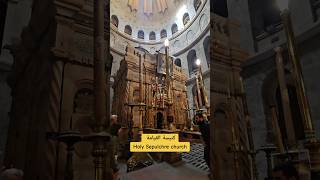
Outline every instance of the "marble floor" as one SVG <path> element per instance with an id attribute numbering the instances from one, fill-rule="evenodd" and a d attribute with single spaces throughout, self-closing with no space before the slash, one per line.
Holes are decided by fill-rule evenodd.
<path id="1" fill-rule="evenodd" d="M 172 165 L 165 162 L 158 163 L 148 167 L 135 171 L 128 173 L 126 171 L 126 166 L 125 162 L 119 162 L 119 180 L 209 180 L 208 175 L 209 170 L 203 158 L 203 144 L 191 144 L 191 151 L 188 153 L 182 153 L 182 161 L 176 164 Z"/>

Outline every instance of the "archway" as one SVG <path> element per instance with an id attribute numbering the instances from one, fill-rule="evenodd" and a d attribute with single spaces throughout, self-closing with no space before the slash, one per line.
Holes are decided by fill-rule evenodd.
<path id="1" fill-rule="evenodd" d="M 211 43 L 210 38 L 210 36 L 207 36 L 203 42 L 203 45 L 205 53 L 206 61 L 209 68 L 210 66 L 210 41 Z"/>
<path id="2" fill-rule="evenodd" d="M 163 114 L 160 112 L 159 111 L 156 115 L 156 129 L 162 129 L 163 123 Z"/>
<path id="3" fill-rule="evenodd" d="M 181 67 L 181 58 L 180 60 L 179 58 L 175 60 L 174 63 L 176 66 Z"/>
<path id="4" fill-rule="evenodd" d="M 116 27 L 118 28 L 119 21 L 117 16 L 116 15 L 112 15 L 111 18 L 111 24 L 112 24 Z"/>
<path id="5" fill-rule="evenodd" d="M 195 64 L 197 57 L 196 51 L 193 49 L 190 51 L 189 52 L 187 56 L 188 67 L 189 71 L 189 75 L 191 75 L 197 68 L 196 64 Z"/>

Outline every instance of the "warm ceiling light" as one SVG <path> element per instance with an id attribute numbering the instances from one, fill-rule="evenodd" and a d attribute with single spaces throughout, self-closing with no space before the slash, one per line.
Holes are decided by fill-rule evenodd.
<path id="1" fill-rule="evenodd" d="M 195 63 L 196 63 L 197 66 L 200 66 L 201 62 L 200 59 L 197 59 Z"/>
<path id="2" fill-rule="evenodd" d="M 165 47 L 168 47 L 169 45 L 169 40 L 167 39 L 165 39 L 164 43 Z"/>
<path id="3" fill-rule="evenodd" d="M 277 1 L 277 5 L 280 11 L 283 11 L 288 9 L 289 7 L 289 0 L 277 0 L 276 3 Z"/>

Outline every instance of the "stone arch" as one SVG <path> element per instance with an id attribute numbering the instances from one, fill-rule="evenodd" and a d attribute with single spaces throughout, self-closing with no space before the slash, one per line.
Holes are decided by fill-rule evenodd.
<path id="1" fill-rule="evenodd" d="M 205 52 L 206 61 L 209 68 L 210 66 L 210 46 L 211 42 L 210 44 L 211 41 L 210 36 L 208 36 L 204 39 L 203 43 L 203 47 Z"/>
<path id="2" fill-rule="evenodd" d="M 187 60 L 188 64 L 189 74 L 190 76 L 197 68 L 197 67 L 195 63 L 195 62 L 197 58 L 197 54 L 195 50 L 193 49 L 189 51 L 187 55 Z"/>
<path id="3" fill-rule="evenodd" d="M 179 67 L 181 67 L 181 60 L 182 59 L 179 58 L 175 59 L 174 64 L 178 66 Z"/>
<path id="4" fill-rule="evenodd" d="M 156 129 L 162 129 L 164 124 L 164 116 L 162 112 L 157 112 L 156 115 L 156 119 L 155 126 L 156 124 Z"/>
<path id="5" fill-rule="evenodd" d="M 167 36 L 167 32 L 164 28 L 162 31 L 161 29 L 160 35 L 161 39 L 164 38 L 168 37 Z"/>
<path id="6" fill-rule="evenodd" d="M 194 7 L 195 11 L 197 11 L 201 5 L 202 4 L 202 0 L 194 0 Z"/>
<path id="7" fill-rule="evenodd" d="M 126 25 L 124 31 L 125 33 L 131 36 L 132 34 L 132 29 L 130 25 Z"/>
<path id="8" fill-rule="evenodd" d="M 156 35 L 154 31 L 151 31 L 149 35 L 149 40 L 156 40 Z"/>
<path id="9" fill-rule="evenodd" d="M 177 31 L 178 33 L 178 27 L 176 23 L 174 23 L 171 28 L 172 35 L 176 33 Z"/>
<path id="10" fill-rule="evenodd" d="M 188 13 L 185 13 L 183 16 L 183 24 L 185 25 L 190 21 L 190 17 Z"/>
<path id="11" fill-rule="evenodd" d="M 139 39 L 144 39 L 144 31 L 140 30 L 139 29 L 137 36 Z"/>
<path id="12" fill-rule="evenodd" d="M 112 15 L 111 18 L 111 24 L 112 24 L 116 27 L 118 28 L 119 22 L 118 17 L 116 15 Z"/>

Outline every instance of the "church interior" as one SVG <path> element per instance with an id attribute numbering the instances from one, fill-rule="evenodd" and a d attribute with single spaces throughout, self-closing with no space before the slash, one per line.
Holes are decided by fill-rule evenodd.
<path id="1" fill-rule="evenodd" d="M 320 179 L 320 84 L 317 79 L 320 75 L 320 0 L 271 0 L 267 1 L 249 0 L 0 0 L 0 169 L 0 179 L 51 180 L 183 180 L 316 180 Z M 143 134 L 178 134 L 180 142 L 190 142 L 190 152 L 130 152 L 130 142 L 139 142 Z"/>

